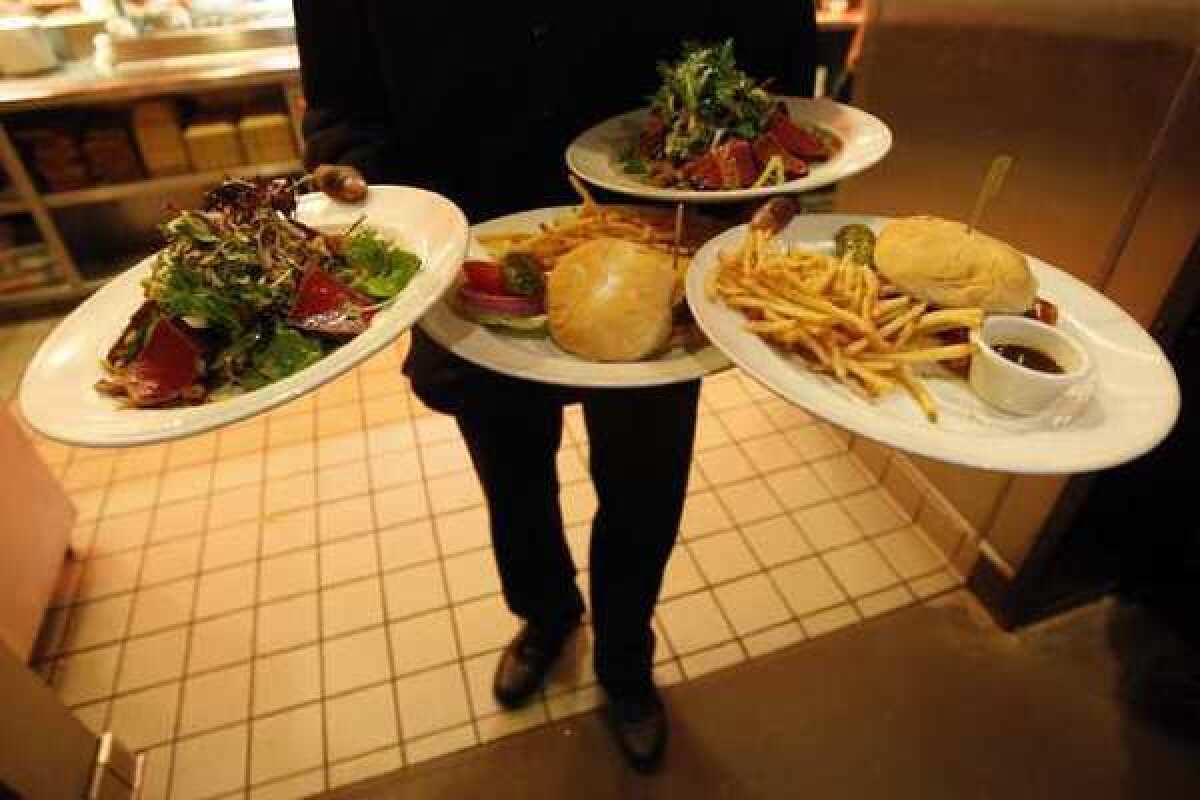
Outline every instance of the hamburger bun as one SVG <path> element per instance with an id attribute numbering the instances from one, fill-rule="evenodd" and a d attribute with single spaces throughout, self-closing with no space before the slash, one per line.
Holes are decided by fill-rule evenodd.
<path id="1" fill-rule="evenodd" d="M 622 240 L 605 238 L 583 244 L 561 257 L 547 278 L 546 304 L 550 333 L 556 343 L 569 352 L 588 360 L 612 362 L 635 361 L 649 356 L 662 348 L 672 332 L 672 299 L 676 282 L 671 256 L 658 250 Z"/>
<path id="2" fill-rule="evenodd" d="M 989 312 L 1023 313 L 1032 306 L 1037 290 L 1037 284 L 1024 255 L 1006 243 L 978 231 L 969 231 L 965 223 L 926 216 L 918 216 L 891 221 L 884 227 L 877 240 L 874 253 L 875 264 L 882 275 L 907 294 L 941 308 L 979 307 Z"/>

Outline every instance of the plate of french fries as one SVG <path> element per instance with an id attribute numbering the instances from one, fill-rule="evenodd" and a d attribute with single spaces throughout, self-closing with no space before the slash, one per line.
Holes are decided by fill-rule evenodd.
<path id="1" fill-rule="evenodd" d="M 684 278 L 694 253 L 707 238 L 724 227 L 713 227 L 713 221 L 690 217 L 682 240 L 677 234 L 674 209 L 597 205 L 585 191 L 583 205 L 540 209 L 508 215 L 473 226 L 467 259 L 499 261 L 514 251 L 536 258 L 549 271 L 559 259 L 581 246 L 599 239 L 619 239 L 678 254 L 676 305 L 683 319 L 660 351 L 638 361 L 606 362 L 584 359 L 562 349 L 546 331 L 521 332 L 499 325 L 480 324 L 456 306 L 456 285 L 421 319 L 421 328 L 443 347 L 471 362 L 514 377 L 565 386 L 605 388 L 656 386 L 692 380 L 731 367 L 730 361 L 700 335 L 684 300 Z"/>
<path id="2" fill-rule="evenodd" d="M 1095 379 L 1087 396 L 1052 413 L 1020 418 L 994 409 L 972 392 L 961 371 L 949 368 L 972 356 L 974 345 L 969 341 L 950 343 L 937 335 L 953 328 L 978 329 L 988 315 L 979 308 L 936 309 L 902 293 L 869 265 L 836 253 L 835 237 L 849 226 L 864 226 L 877 234 L 889 220 L 881 217 L 822 214 L 783 219 L 777 227 L 744 225 L 713 238 L 695 255 L 687 281 L 687 297 L 701 330 L 740 368 L 789 401 L 852 432 L 896 448 L 943 461 L 992 470 L 1039 474 L 1078 473 L 1117 465 L 1147 452 L 1167 435 L 1179 412 L 1179 388 L 1173 369 L 1153 339 L 1115 303 L 1065 272 L 1026 255 L 1043 297 L 1058 306 L 1058 326 L 1083 344 L 1095 366 Z"/>

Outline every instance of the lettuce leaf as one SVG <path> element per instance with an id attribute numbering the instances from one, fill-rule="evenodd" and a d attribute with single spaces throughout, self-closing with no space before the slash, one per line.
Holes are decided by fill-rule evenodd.
<path id="1" fill-rule="evenodd" d="M 354 282 L 353 287 L 375 298 L 386 299 L 392 298 L 405 288 L 421 266 L 420 259 L 413 254 L 393 246 L 371 229 L 364 229 L 352 235 L 347 243 L 346 258 L 357 271 L 365 270 L 365 275 Z"/>

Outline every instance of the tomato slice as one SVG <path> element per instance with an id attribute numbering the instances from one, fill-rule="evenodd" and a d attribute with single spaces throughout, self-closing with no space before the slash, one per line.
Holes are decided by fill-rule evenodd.
<path id="1" fill-rule="evenodd" d="M 504 295 L 509 294 L 505 287 L 500 264 L 479 260 L 469 260 L 464 263 L 463 267 L 468 285 L 481 292 L 494 295 Z"/>

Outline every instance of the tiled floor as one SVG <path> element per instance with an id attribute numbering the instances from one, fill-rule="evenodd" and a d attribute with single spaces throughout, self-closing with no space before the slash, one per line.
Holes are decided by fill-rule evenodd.
<path id="1" fill-rule="evenodd" d="M 499 593 L 480 490 L 453 421 L 430 413 L 408 392 L 395 351 L 384 354 L 338 382 L 269 415 L 214 433 L 165 446 L 119 451 L 92 451 L 39 442 L 39 449 L 79 506 L 75 554 L 45 638 L 56 642 L 39 665 L 65 702 L 94 730 L 113 729 L 132 747 L 149 751 L 149 798 L 290 797 L 355 781 L 593 708 L 601 702 L 590 664 L 590 634 L 580 635 L 539 699 L 521 713 L 501 713 L 490 696 L 490 679 L 499 650 L 517 628 Z M 706 381 L 694 465 L 679 543 L 669 565 L 655 622 L 658 632 L 657 679 L 666 685 L 696 677 L 901 607 L 956 586 L 959 579 L 845 446 L 846 436 L 791 408 L 734 370 Z M 588 522 L 597 502 L 586 472 L 587 440 L 578 410 L 573 409 L 559 456 L 564 518 L 586 591 Z M 32 326 L 0 340 L 0 360 L 30 352 L 43 330 Z"/>

